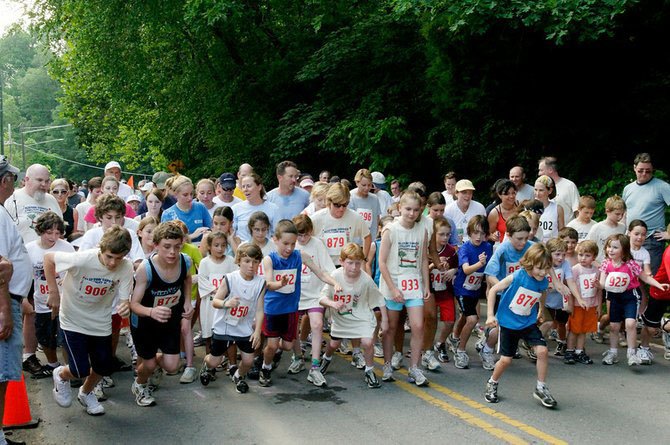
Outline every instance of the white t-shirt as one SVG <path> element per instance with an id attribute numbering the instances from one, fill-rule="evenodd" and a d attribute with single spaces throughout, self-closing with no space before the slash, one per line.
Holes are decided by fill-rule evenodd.
<path id="1" fill-rule="evenodd" d="M 16 223 L 12 219 L 6 208 L 0 209 L 0 255 L 10 260 L 13 266 L 13 273 L 9 282 L 9 292 L 16 295 L 24 297 L 28 295 L 32 282 L 31 265 L 30 258 L 27 252 L 23 241 L 17 229 Z"/>
<path id="2" fill-rule="evenodd" d="M 62 218 L 63 214 L 55 198 L 49 194 L 45 194 L 43 199 L 39 201 L 28 195 L 24 189 L 19 189 L 14 192 L 13 196 L 7 199 L 5 203 L 5 207 L 10 213 L 11 217 L 18 217 L 18 230 L 25 243 L 33 241 L 39 238 L 33 227 L 33 223 L 36 218 L 47 211 L 51 210 L 57 214 Z"/>
<path id="3" fill-rule="evenodd" d="M 117 195 L 125 201 L 125 199 L 129 196 L 134 193 L 134 190 L 129 186 L 125 183 L 119 182 L 119 186 Z"/>
<path id="4" fill-rule="evenodd" d="M 351 283 L 344 276 L 344 270 L 340 268 L 334 271 L 331 275 L 342 287 L 343 291 L 335 293 L 334 287 L 326 284 L 322 288 L 320 299 L 343 301 L 346 305 L 342 311 L 331 310 L 332 317 L 331 336 L 350 339 L 359 338 L 372 338 L 377 322 L 372 309 L 384 305 L 384 300 L 380 291 L 370 276 L 363 272 L 355 282 Z"/>
<path id="5" fill-rule="evenodd" d="M 605 257 L 604 247 L 607 239 L 610 235 L 617 234 L 625 234 L 626 228 L 624 224 L 618 223 L 616 227 L 612 227 L 607 224 L 605 220 L 601 222 L 597 223 L 592 227 L 587 235 L 587 239 L 594 241 L 597 245 L 599 250 L 597 258 L 597 262 L 602 262 Z"/>
<path id="6" fill-rule="evenodd" d="M 479 202 L 472 200 L 467 210 L 463 213 L 459 207 L 456 200 L 446 206 L 445 209 L 444 216 L 448 217 L 455 223 L 459 242 L 459 246 L 470 239 L 467 234 L 467 227 L 468 223 L 472 217 L 479 215 L 486 217 L 486 211 L 484 206 Z"/>
<path id="7" fill-rule="evenodd" d="M 39 245 L 41 240 L 38 239 L 27 244 L 26 246 L 32 265 L 33 273 L 34 293 L 35 313 L 48 313 L 52 310 L 47 307 L 48 287 L 43 267 L 44 254 L 50 252 L 74 252 L 74 248 L 67 242 L 61 239 L 57 240 L 55 244 L 50 249 L 45 249 Z M 62 294 L 62 286 L 58 288 Z M 58 281 L 61 281 L 59 276 Z"/>
<path id="8" fill-rule="evenodd" d="M 516 200 L 520 203 L 526 200 L 534 199 L 534 187 L 528 184 L 524 184 L 521 188 L 517 190 Z"/>
<path id="9" fill-rule="evenodd" d="M 376 195 L 370 193 L 365 197 L 358 196 L 357 189 L 352 189 L 350 197 L 349 208 L 361 216 L 361 217 L 369 228 L 372 239 L 376 239 L 378 229 L 379 219 L 382 213 L 381 211 L 380 202 Z M 358 240 L 354 241 L 362 243 L 362 240 Z"/>
<path id="10" fill-rule="evenodd" d="M 346 246 L 349 242 L 355 242 L 356 239 L 362 240 L 371 233 L 367 225 L 363 220 L 362 217 L 350 209 L 346 210 L 341 218 L 337 219 L 332 217 L 330 213 L 330 209 L 326 208 L 314 213 L 311 217 L 314 229 L 313 235 L 321 240 L 326 247 L 330 256 L 334 263 L 338 262 L 341 249 Z"/>
<path id="11" fill-rule="evenodd" d="M 633 258 L 638 264 L 643 271 L 644 269 L 644 265 L 649 265 L 650 267 L 651 261 L 650 254 L 648 250 L 644 247 L 642 247 L 635 251 L 631 245 L 631 254 Z"/>
<path id="12" fill-rule="evenodd" d="M 392 206 L 393 202 L 393 198 L 387 191 L 383 190 L 379 190 L 375 192 L 375 194 L 379 201 L 381 213 L 382 217 L 383 216 L 388 214 L 388 208 Z"/>
<path id="13" fill-rule="evenodd" d="M 203 299 L 201 303 L 199 312 L 201 329 L 203 338 L 210 338 L 212 335 L 212 330 L 214 319 L 216 309 L 212 305 L 213 298 L 224 279 L 225 275 L 236 270 L 237 266 L 231 257 L 226 256 L 222 262 L 217 263 L 212 260 L 211 256 L 206 256 L 200 263 L 197 277 L 198 291 L 199 296 Z"/>
<path id="14" fill-rule="evenodd" d="M 403 294 L 406 300 L 411 299 L 423 298 L 423 290 L 428 283 L 423 283 L 423 253 L 428 249 L 426 229 L 417 223 L 410 229 L 403 227 L 399 221 L 395 221 L 384 231 L 388 233 L 390 244 L 389 252 L 386 262 L 391 278 L 396 286 Z M 380 290 L 385 298 L 391 299 L 391 290 L 383 276 L 380 280 Z"/>
<path id="15" fill-rule="evenodd" d="M 548 241 L 550 239 L 558 236 L 558 205 L 551 199 L 548 206 L 545 207 L 540 219 L 538 234 L 537 236 L 544 242 Z"/>
<path id="16" fill-rule="evenodd" d="M 233 196 L 233 200 L 230 202 L 226 202 L 222 200 L 221 200 L 219 196 L 215 196 L 212 200 L 217 206 L 222 206 L 231 207 L 231 208 L 236 204 L 243 201 L 241 199 L 235 196 Z"/>
<path id="17" fill-rule="evenodd" d="M 577 187 L 575 183 L 565 178 L 560 178 L 556 183 L 556 196 L 554 199 L 564 210 L 564 218 L 565 224 L 574 218 L 574 212 L 578 210 L 579 206 L 579 201 L 580 195 Z"/>
<path id="18" fill-rule="evenodd" d="M 301 293 L 299 305 L 299 310 L 305 310 L 319 307 L 320 292 L 324 284 L 303 262 L 301 274 Z M 335 266 L 324 244 L 317 238 L 311 237 L 307 244 L 304 245 L 297 242 L 296 249 L 300 250 L 302 254 L 308 255 L 317 266 L 326 274 L 330 274 L 335 270 Z"/>
<path id="19" fill-rule="evenodd" d="M 98 226 L 89 230 L 81 237 L 79 245 L 79 251 L 94 249 L 98 249 L 100 240 L 103 238 L 104 232 L 102 227 Z M 131 249 L 126 258 L 130 259 L 133 263 L 139 260 L 143 260 L 146 256 L 143 251 L 140 240 L 137 236 L 136 231 L 127 229 L 129 232 L 131 237 L 132 243 Z"/>
<path id="20" fill-rule="evenodd" d="M 446 190 L 442 192 L 442 194 L 445 200 L 445 203 L 447 206 L 455 201 L 454 196 L 450 194 L 449 194 Z M 399 202 L 399 197 L 398 200 Z"/>
<path id="21" fill-rule="evenodd" d="M 585 224 L 580 222 L 576 217 L 565 226 L 575 229 L 578 233 L 579 239 L 578 237 L 578 242 L 585 240 L 590 230 L 596 223 L 593 219 L 588 223 Z"/>
<path id="22" fill-rule="evenodd" d="M 258 300 L 266 285 L 266 281 L 261 277 L 256 275 L 249 281 L 245 280 L 238 270 L 226 275 L 227 284 L 229 293 L 226 298 L 236 296 L 240 298 L 240 304 L 235 308 L 214 309 L 213 333 L 216 335 L 223 335 L 246 338 L 253 334 L 253 322 L 255 318 L 258 304 Z"/>
<path id="23" fill-rule="evenodd" d="M 62 329 L 93 336 L 109 336 L 112 332 L 112 312 L 116 294 L 122 300 L 128 300 L 133 287 L 133 266 L 131 262 L 125 259 L 112 271 L 108 270 L 101 262 L 98 256 L 101 251 L 97 249 L 72 253 L 56 252 L 54 256 L 56 267 L 56 272 L 63 277 L 60 313 L 60 324 Z"/>
<path id="24" fill-rule="evenodd" d="M 276 246 L 273 240 L 269 239 L 266 243 L 261 249 L 263 256 L 264 257 L 268 256 L 271 252 L 276 252 L 277 250 Z M 262 260 L 259 264 L 259 266 L 257 274 L 264 278 L 264 272 L 263 263 Z M 244 245 L 251 243 L 247 242 L 242 242 L 238 247 L 238 249 Z"/>
<path id="25" fill-rule="evenodd" d="M 77 226 L 75 229 L 77 231 L 84 232 L 90 229 L 94 225 L 85 221 L 85 217 L 88 212 L 93 205 L 87 200 L 80 203 L 75 207 L 75 211 L 78 215 Z"/>

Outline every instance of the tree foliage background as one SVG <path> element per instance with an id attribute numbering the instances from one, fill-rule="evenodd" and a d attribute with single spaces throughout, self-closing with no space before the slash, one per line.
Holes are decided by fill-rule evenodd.
<path id="1" fill-rule="evenodd" d="M 273 164 L 288 157 L 313 174 L 324 168 L 350 178 L 358 167 L 369 167 L 406 180 L 421 179 L 437 189 L 442 175 L 449 169 L 480 184 L 479 193 L 518 162 L 528 168 L 531 182 L 540 156 L 551 154 L 558 156 L 563 174 L 581 185 L 606 178 L 604 193 L 619 192 L 632 177 L 632 169 L 615 169 L 615 161 L 629 166 L 636 151 L 650 151 L 658 168 L 666 168 L 670 93 L 670 4 L 661 0 L 377 0 L 373 1 L 311 0 L 148 0 L 140 3 L 121 0 L 37 0 L 34 12 L 37 30 L 56 54 L 49 68 L 63 88 L 61 115 L 75 124 L 79 143 L 96 159 L 120 159 L 130 167 L 164 168 L 169 160 L 183 160 L 186 173 L 198 178 L 235 170 L 240 163 L 248 162 L 271 178 Z"/>

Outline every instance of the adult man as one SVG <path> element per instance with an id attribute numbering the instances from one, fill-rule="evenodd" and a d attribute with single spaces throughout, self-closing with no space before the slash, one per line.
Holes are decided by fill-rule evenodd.
<path id="1" fill-rule="evenodd" d="M 246 198 L 240 187 L 241 180 L 245 177 L 254 172 L 253 168 L 249 163 L 244 163 L 240 165 L 237 174 L 237 183 L 234 192 L 234 196 L 243 201 L 247 199 Z"/>
<path id="2" fill-rule="evenodd" d="M 231 207 L 243 200 L 233 195 L 236 187 L 236 179 L 234 174 L 225 172 L 218 179 L 216 186 L 216 195 L 213 199 L 214 203 L 219 206 L 226 206 Z"/>
<path id="3" fill-rule="evenodd" d="M 400 184 L 401 183 L 397 180 L 393 180 L 391 183 L 391 187 L 392 199 L 393 203 L 399 202 L 400 197 L 402 192 Z"/>
<path id="4" fill-rule="evenodd" d="M 295 163 L 291 161 L 281 161 L 276 168 L 276 174 L 278 182 L 278 187 L 267 193 L 267 201 L 273 203 L 279 207 L 278 219 L 291 219 L 297 215 L 309 205 L 309 194 L 306 190 L 296 187 L 299 172 Z"/>
<path id="5" fill-rule="evenodd" d="M 564 211 L 565 224 L 575 218 L 579 205 L 580 194 L 575 183 L 566 178 L 562 178 L 558 173 L 557 168 L 557 161 L 555 157 L 544 157 L 540 159 L 538 169 L 538 176 L 547 175 L 554 181 L 556 193 L 555 202 L 563 207 Z"/>
<path id="6" fill-rule="evenodd" d="M 28 293 L 32 282 L 32 268 L 29 257 L 11 214 L 3 208 L 0 212 L 0 420 L 3 417 L 7 384 L 10 380 L 17 381 L 21 379 L 22 324 L 21 313 L 21 302 Z M 18 176 L 19 170 L 8 162 L 6 156 L 0 156 L 0 204 L 4 203 L 14 192 L 14 184 Z M 15 443 L 5 438 L 4 433 L 0 427 L 0 443 Z"/>
<path id="7" fill-rule="evenodd" d="M 393 204 L 393 199 L 390 194 L 386 190 L 386 183 L 385 176 L 380 172 L 376 171 L 371 174 L 372 175 L 373 189 L 371 190 L 378 198 L 381 210 L 381 216 L 386 215 L 389 207 Z"/>
<path id="8" fill-rule="evenodd" d="M 129 196 L 134 193 L 134 190 L 129 186 L 121 181 L 121 168 L 119 163 L 115 161 L 111 161 L 106 164 L 104 174 L 105 172 L 105 176 L 114 176 L 119 182 L 119 188 L 117 194 L 120 197 L 125 200 Z"/>
<path id="9" fill-rule="evenodd" d="M 509 173 L 509 179 L 513 182 L 517 189 L 517 193 L 516 198 L 519 203 L 534 198 L 534 187 L 530 185 L 525 183 L 526 177 L 524 169 L 520 166 L 514 166 Z"/>
<path id="10" fill-rule="evenodd" d="M 670 239 L 668 232 L 666 231 L 665 210 L 670 203 L 670 184 L 653 176 L 653 167 L 651 157 L 648 153 L 639 153 L 634 160 L 634 169 L 636 176 L 636 181 L 627 185 L 624 189 L 622 194 L 627 210 L 626 218 L 628 222 L 638 219 L 643 220 L 648 226 L 647 238 L 643 246 L 649 251 L 651 258 L 651 267 L 654 275 L 660 266 L 664 247 L 664 241 Z"/>

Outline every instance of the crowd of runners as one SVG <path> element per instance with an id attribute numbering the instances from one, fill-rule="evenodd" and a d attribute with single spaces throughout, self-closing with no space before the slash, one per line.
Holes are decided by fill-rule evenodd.
<path id="1" fill-rule="evenodd" d="M 164 374 L 180 374 L 179 382 L 209 385 L 222 375 L 229 377 L 240 394 L 248 391 L 250 379 L 270 387 L 273 372 L 305 373 L 308 383 L 324 387 L 335 351 L 348 355 L 369 389 L 394 380 L 394 371 L 406 365 L 410 383 L 427 386 L 430 373 L 448 365 L 463 369 L 477 365 L 493 372 L 483 385 L 486 402 L 498 402 L 498 381 L 515 358 L 525 355 L 538 366 L 533 396 L 549 409 L 557 404 L 545 382 L 549 353 L 561 357 L 566 365 L 592 364 L 588 342 L 610 343 L 600 362 L 605 365 L 617 364 L 619 347 L 625 347 L 627 365 L 652 365 L 651 339 L 661 337 L 665 347 L 664 358 L 670 360 L 670 325 L 665 317 L 670 301 L 670 252 L 664 211 L 670 204 L 670 185 L 655 177 L 651 157 L 642 152 L 632 162 L 636 180 L 605 201 L 606 219 L 594 222 L 595 198 L 581 195 L 573 182 L 560 176 L 555 157 L 541 158 L 535 181 L 527 183 L 528 172 L 516 165 L 490 188 L 491 202 L 475 202 L 472 193 L 485 187 L 450 171 L 444 177 L 445 191 L 430 191 L 420 182 L 387 181 L 383 173 L 360 169 L 351 181 L 324 171 L 314 176 L 300 171 L 296 164 L 288 160 L 277 164 L 275 189 L 247 164 L 217 177 L 197 179 L 160 172 L 132 187 L 123 181 L 120 164 L 109 161 L 102 175 L 78 184 L 55 175 L 39 163 L 29 166 L 23 175 L 2 156 L 0 160 L 0 223 L 0 393 L 3 397 L 7 381 L 19 379 L 22 369 L 38 378 L 53 378 L 53 396 L 58 406 L 70 407 L 74 396 L 90 415 L 104 414 L 105 388 L 114 385 L 113 372 L 132 369 L 136 376 L 129 391 L 139 406 L 156 405 L 154 393 Z M 133 363 L 126 363 L 116 355 L 119 348 L 128 346 Z M 194 347 L 205 347 L 205 360 L 196 363 Z M 478 355 L 471 358 L 466 349 L 471 337 Z M 38 346 L 44 354 L 44 363 L 37 358 Z M 410 350 L 402 351 L 408 335 Z"/>

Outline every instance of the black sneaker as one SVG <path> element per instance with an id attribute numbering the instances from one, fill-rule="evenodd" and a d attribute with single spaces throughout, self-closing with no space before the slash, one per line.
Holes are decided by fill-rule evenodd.
<path id="1" fill-rule="evenodd" d="M 498 387 L 498 383 L 495 383 L 489 380 L 486 384 L 485 396 L 485 400 L 490 403 L 497 403 L 499 400 L 497 392 Z"/>
<path id="2" fill-rule="evenodd" d="M 434 347 L 434 351 L 436 352 L 438 360 L 442 363 L 446 363 L 449 362 L 449 357 L 447 351 L 447 347 L 445 343 L 441 343 L 439 344 L 435 344 Z"/>
<path id="3" fill-rule="evenodd" d="M 28 372 L 33 375 L 41 375 L 43 367 L 38 358 L 34 354 L 22 362 L 22 370 Z"/>
<path id="4" fill-rule="evenodd" d="M 574 350 L 566 350 L 563 360 L 565 364 L 572 365 L 576 363 L 575 358 L 576 356 Z"/>
<path id="5" fill-rule="evenodd" d="M 593 364 L 593 360 L 583 351 L 578 354 L 575 355 L 575 360 L 577 363 L 586 364 Z"/>
<path id="6" fill-rule="evenodd" d="M 521 353 L 519 352 L 518 347 L 513 357 L 513 359 L 521 359 L 522 357 Z"/>
<path id="7" fill-rule="evenodd" d="M 554 408 L 557 404 L 557 402 L 550 393 L 546 385 L 540 389 L 536 388 L 534 392 L 534 398 L 541 402 L 542 405 L 548 408 Z"/>
<path id="8" fill-rule="evenodd" d="M 260 376 L 260 368 L 259 368 L 255 366 L 248 371 L 246 377 L 252 380 L 258 380 Z"/>
<path id="9" fill-rule="evenodd" d="M 237 377 L 233 376 L 233 381 L 236 386 L 236 391 L 241 394 L 244 393 L 248 392 L 249 387 L 244 378 L 240 377 Z"/>
<path id="10" fill-rule="evenodd" d="M 319 369 L 322 375 L 325 375 L 332 361 L 332 357 L 331 359 L 322 358 Z"/>
<path id="11" fill-rule="evenodd" d="M 282 356 L 283 351 L 282 350 L 278 350 L 274 355 L 272 361 L 272 368 L 273 370 L 277 368 Z"/>
<path id="12" fill-rule="evenodd" d="M 271 375 L 271 370 L 265 369 L 266 368 L 261 368 L 260 372 L 259 381 L 260 386 L 264 387 L 268 387 L 271 386 L 272 382 Z"/>
<path id="13" fill-rule="evenodd" d="M 375 371 L 371 369 L 371 370 L 365 372 L 365 380 L 367 384 L 368 388 L 377 388 L 381 387 L 381 385 L 377 378 L 377 377 L 374 372 Z"/>
<path id="14" fill-rule="evenodd" d="M 205 364 L 201 369 L 199 377 L 200 381 L 203 386 L 207 386 L 211 381 L 215 381 L 216 379 L 216 370 L 211 368 L 207 368 Z"/>
<path id="15" fill-rule="evenodd" d="M 567 349 L 567 345 L 565 342 L 558 340 L 556 349 L 554 353 L 554 356 L 564 356 Z"/>

